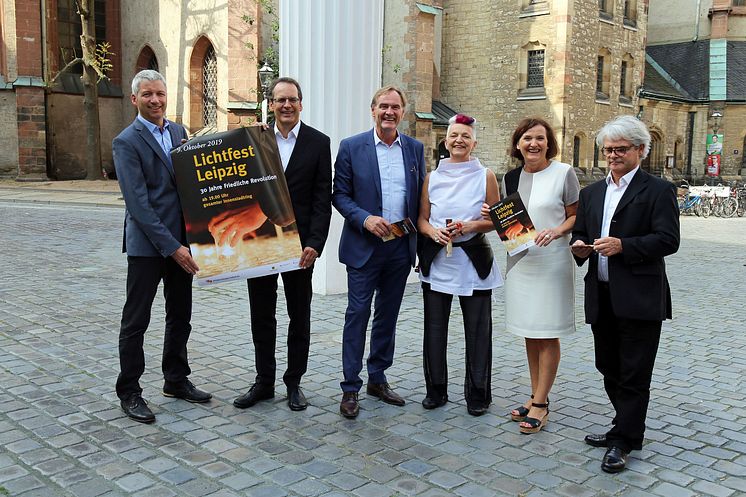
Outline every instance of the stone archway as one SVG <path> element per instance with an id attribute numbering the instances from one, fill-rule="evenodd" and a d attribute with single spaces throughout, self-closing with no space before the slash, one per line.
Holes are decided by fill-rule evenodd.
<path id="1" fill-rule="evenodd" d="M 145 45 L 141 50 L 137 58 L 135 72 L 148 69 L 152 70 L 159 71 L 159 65 L 158 60 L 153 49 L 149 45 Z"/>
<path id="2" fill-rule="evenodd" d="M 206 36 L 202 36 L 196 42 L 190 58 L 189 86 L 190 90 L 190 106 L 189 110 L 190 122 L 189 131 L 193 133 L 206 127 L 217 128 L 217 58 L 213 45 Z"/>
<path id="3" fill-rule="evenodd" d="M 650 129 L 651 140 L 650 149 L 647 157 L 643 160 L 641 165 L 643 169 L 649 173 L 657 176 L 661 176 L 665 167 L 665 154 L 663 137 L 660 131 L 652 129 Z"/>

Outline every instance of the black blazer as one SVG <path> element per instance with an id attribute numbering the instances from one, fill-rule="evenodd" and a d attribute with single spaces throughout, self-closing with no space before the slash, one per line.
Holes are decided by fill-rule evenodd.
<path id="1" fill-rule="evenodd" d="M 319 131 L 301 122 L 296 143 L 286 169 L 285 174 L 302 246 L 314 248 L 321 255 L 327 239 L 331 216 L 331 186 L 332 180 L 330 142 L 330 138 Z"/>
<path id="2" fill-rule="evenodd" d="M 622 253 L 608 258 L 609 288 L 614 314 L 620 318 L 662 321 L 671 317 L 671 296 L 665 269 L 664 257 L 677 251 L 680 243 L 679 214 L 675 186 L 671 183 L 651 175 L 639 168 L 622 197 L 611 220 L 609 236 L 622 239 Z M 571 244 L 578 240 L 589 243 L 600 237 L 606 188 L 606 180 L 601 180 L 581 190 L 576 220 L 573 230 Z M 590 255 L 588 272 L 585 277 L 585 305 L 586 323 L 593 324 L 598 320 L 598 254 L 594 253 Z M 578 266 L 582 266 L 586 259 L 575 257 Z"/>

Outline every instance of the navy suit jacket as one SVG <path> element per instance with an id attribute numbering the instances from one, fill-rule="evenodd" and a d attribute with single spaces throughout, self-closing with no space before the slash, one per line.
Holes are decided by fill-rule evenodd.
<path id="1" fill-rule="evenodd" d="M 148 129 L 143 123 L 136 119 L 113 140 L 113 158 L 117 176 L 126 206 L 123 243 L 123 251 L 132 256 L 167 257 L 171 255 L 181 246 L 187 244 L 184 222 L 172 166 L 165 153 Z M 168 128 L 173 146 L 177 147 L 187 136 L 185 129 L 180 125 L 170 121 Z"/>
<path id="2" fill-rule="evenodd" d="M 640 169 L 636 173 L 619 202 L 611 220 L 609 236 L 621 239 L 623 252 L 608 258 L 609 290 L 614 314 L 619 318 L 660 321 L 671 318 L 671 296 L 665 269 L 664 257 L 677 251 L 680 243 L 679 214 L 675 186 Z M 600 237 L 607 183 L 601 180 L 581 190 L 576 219 L 570 244 L 579 239 L 589 244 Z M 589 258 L 589 267 L 585 278 L 585 307 L 586 323 L 595 324 L 599 316 L 598 287 L 598 254 L 594 252 Z M 582 265 L 586 260 L 575 257 L 577 264 Z"/>
<path id="3" fill-rule="evenodd" d="M 332 203 L 345 219 L 339 247 L 339 259 L 341 263 L 354 268 L 360 268 L 367 262 L 374 251 L 383 242 L 364 227 L 364 220 L 371 215 L 382 216 L 381 181 L 373 134 L 375 130 L 370 130 L 345 139 L 340 144 L 335 164 Z M 406 171 L 406 214 L 415 224 L 418 217 L 420 196 L 425 173 L 424 150 L 423 144 L 416 140 L 400 133 L 404 164 Z M 416 263 L 416 236 L 409 235 L 408 240 L 411 266 Z"/>

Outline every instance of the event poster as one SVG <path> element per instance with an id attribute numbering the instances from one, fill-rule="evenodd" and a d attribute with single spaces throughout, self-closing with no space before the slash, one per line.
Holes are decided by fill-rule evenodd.
<path id="1" fill-rule="evenodd" d="M 196 281 L 201 286 L 239 279 L 244 279 L 298 269 L 302 250 L 291 202 L 273 131 L 254 126 L 193 138 L 171 152 L 178 190 L 185 220 L 187 237 L 193 257 L 200 268 Z"/>
<path id="2" fill-rule="evenodd" d="M 535 245 L 534 240 L 536 236 L 536 231 L 527 211 L 517 191 L 497 203 L 491 206 L 489 211 L 491 219 L 499 236 L 510 256 L 513 256 Z"/>

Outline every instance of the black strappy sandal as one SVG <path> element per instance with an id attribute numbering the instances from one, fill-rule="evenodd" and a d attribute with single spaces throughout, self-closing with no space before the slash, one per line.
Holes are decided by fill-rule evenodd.
<path id="1" fill-rule="evenodd" d="M 549 412 L 549 402 L 547 399 L 547 402 L 543 404 L 532 403 L 532 407 L 534 407 L 542 409 L 546 409 L 546 413 L 540 419 L 529 417 L 525 417 L 523 421 L 524 422 L 530 425 L 529 427 L 519 426 L 520 432 L 524 434 L 530 434 L 539 432 L 546 424 L 548 420 Z"/>
<path id="2" fill-rule="evenodd" d="M 528 414 L 529 409 L 523 405 L 511 411 L 511 417 L 512 421 L 517 422 L 523 421 Z M 534 396 L 533 393 L 530 398 L 533 400 Z M 517 412 L 519 414 L 513 414 L 513 411 Z"/>

